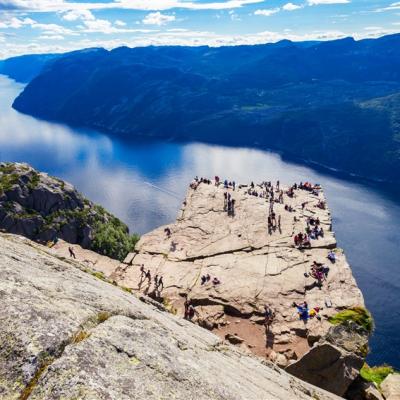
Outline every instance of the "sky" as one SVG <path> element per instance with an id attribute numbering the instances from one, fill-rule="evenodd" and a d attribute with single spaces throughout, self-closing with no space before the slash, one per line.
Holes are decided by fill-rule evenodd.
<path id="1" fill-rule="evenodd" d="M 153 45 L 208 45 L 212 46 L 267 43 L 287 39 L 295 41 L 310 40 L 327 40 L 351 36 L 357 39 L 375 37 L 400 32 L 400 1 L 386 0 L 84 0 L 0 0 L 0 59 L 22 54 L 62 52 L 91 47 L 104 47 L 109 49 L 124 45 L 131 47 Z"/>

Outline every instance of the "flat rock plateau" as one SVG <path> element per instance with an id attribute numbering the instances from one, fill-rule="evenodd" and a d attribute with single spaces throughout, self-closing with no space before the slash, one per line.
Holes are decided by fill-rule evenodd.
<path id="1" fill-rule="evenodd" d="M 190 322 L 171 314 L 160 304 L 142 296 L 142 302 L 126 289 L 106 281 L 101 274 L 88 267 L 89 261 L 79 261 L 56 255 L 63 248 L 51 249 L 16 235 L 0 233 L 0 294 L 2 309 L 0 316 L 0 398 L 6 400 L 61 400 L 188 399 L 232 399 L 261 400 L 334 399 L 338 397 L 301 381 L 267 361 L 263 361 L 228 344 L 212 333 Z M 199 260 L 195 255 L 204 253 L 200 241 L 189 256 L 180 250 L 161 259 L 172 264 L 170 268 L 197 267 Z M 155 240 L 163 235 L 156 232 L 143 238 L 138 258 L 148 257 L 150 248 L 156 248 Z M 176 229 L 182 224 L 189 223 L 188 207 L 172 232 L 175 240 L 185 240 Z M 196 203 L 196 197 L 203 191 L 220 194 L 215 188 L 206 187 L 190 194 L 188 200 Z M 243 253 L 249 255 L 239 242 L 231 242 L 232 254 Z M 173 290 L 172 275 L 165 274 L 166 279 L 172 279 L 167 290 L 171 297 L 181 289 Z M 133 279 L 137 274 L 135 263 L 129 269 L 126 279 Z M 221 288 L 228 282 L 221 269 L 217 270 L 223 282 Z M 171 244 L 163 239 L 158 244 L 162 250 Z M 189 282 L 188 274 L 182 283 L 182 290 L 189 290 L 184 282 Z M 202 259 L 208 262 L 218 256 L 213 254 Z M 196 236 L 204 244 L 205 234 Z M 91 265 L 101 264 L 92 259 Z"/>
<path id="2" fill-rule="evenodd" d="M 197 310 L 194 321 L 259 356 L 270 358 L 282 367 L 304 355 L 314 343 L 326 334 L 331 326 L 327 318 L 341 310 L 356 306 L 364 306 L 363 297 L 355 281 L 343 251 L 337 247 L 329 209 L 317 207 L 321 202 L 326 204 L 323 190 L 313 191 L 296 189 L 293 196 L 287 196 L 287 188 L 280 188 L 284 192 L 282 202 L 277 202 L 278 191 L 274 197 L 273 208 L 281 227 L 269 231 L 267 223 L 271 201 L 265 198 L 248 194 L 249 186 L 224 189 L 223 185 L 201 183 L 195 188 L 190 188 L 175 223 L 161 227 L 141 237 L 134 250 L 114 272 L 104 269 L 105 273 L 121 285 L 152 295 L 156 294 L 153 282 L 141 279 L 140 265 L 150 270 L 153 278 L 156 274 L 163 276 L 164 288 L 162 295 L 180 316 L 184 314 L 183 306 L 186 295 Z M 325 235 L 311 242 L 311 248 L 300 249 L 294 245 L 294 236 L 300 232 L 305 232 L 308 218 L 318 219 Z M 299 303 L 308 302 L 310 309 L 320 306 L 319 318 L 311 318 L 306 323 L 300 320 L 293 302 Z M 321 288 L 309 274 L 313 261 L 324 264 L 329 270 Z M 263 314 L 266 303 L 276 314 L 269 333 L 265 331 Z M 224 209 L 224 192 L 229 192 L 235 202 L 235 215 L 230 217 Z M 327 257 L 330 250 L 336 254 L 336 262 L 330 262 Z M 210 274 L 211 281 L 201 284 L 201 277 Z M 264 187 L 255 185 L 254 191 L 262 193 Z M 211 282 L 214 276 L 221 282 L 216 285 Z M 165 228 L 170 230 L 171 234 L 167 236 Z"/>

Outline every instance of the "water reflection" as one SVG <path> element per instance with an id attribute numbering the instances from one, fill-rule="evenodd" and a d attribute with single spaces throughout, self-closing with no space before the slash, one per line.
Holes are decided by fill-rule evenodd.
<path id="1" fill-rule="evenodd" d="M 251 149 L 204 145 L 196 143 L 184 144 L 139 141 L 126 144 L 95 132 L 74 129 L 24 116 L 11 109 L 10 105 L 22 87 L 0 76 L 0 160 L 27 162 L 36 168 L 70 181 L 89 198 L 101 204 L 126 222 L 132 230 L 142 233 L 174 220 L 183 198 L 188 184 L 195 175 L 212 177 L 217 174 L 239 182 L 270 180 L 279 180 L 289 183 L 309 180 L 323 184 L 334 219 L 334 226 L 340 246 L 344 248 L 358 283 L 364 293 L 368 307 L 373 311 L 377 325 L 372 344 L 373 354 L 369 357 L 372 363 L 388 362 L 400 368 L 399 352 L 400 340 L 396 333 L 400 326 L 400 301 L 398 297 L 400 286 L 400 272 L 398 258 L 398 249 L 400 242 L 400 207 L 397 199 L 393 200 L 379 191 L 369 186 L 332 177 L 303 166 L 285 161 L 274 153 Z M 173 195 L 157 189 L 152 185 L 168 189 Z"/>

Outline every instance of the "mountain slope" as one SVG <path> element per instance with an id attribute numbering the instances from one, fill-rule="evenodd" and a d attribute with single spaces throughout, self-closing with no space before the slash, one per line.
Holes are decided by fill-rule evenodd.
<path id="1" fill-rule="evenodd" d="M 42 118 L 95 128 L 132 141 L 137 135 L 184 140 L 197 140 L 222 144 L 267 147 L 279 150 L 290 156 L 305 159 L 373 179 L 398 180 L 396 170 L 400 170 L 399 143 L 396 139 L 398 126 L 392 123 L 392 108 L 365 106 L 365 102 L 400 93 L 400 35 L 393 35 L 374 40 L 355 41 L 350 38 L 335 41 L 304 44 L 287 41 L 267 45 L 212 48 L 204 47 L 177 47 L 119 48 L 109 52 L 100 50 L 70 54 L 57 60 L 30 83 L 15 101 L 13 106 L 18 110 Z"/>

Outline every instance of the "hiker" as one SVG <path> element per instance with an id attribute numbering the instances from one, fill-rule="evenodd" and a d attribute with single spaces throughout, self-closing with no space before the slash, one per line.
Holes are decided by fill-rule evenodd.
<path id="1" fill-rule="evenodd" d="M 145 278 L 148 279 L 149 284 L 151 281 L 151 273 L 149 269 L 146 273 Z"/>
<path id="2" fill-rule="evenodd" d="M 272 310 L 268 305 L 265 305 L 264 307 L 265 311 L 264 316 L 265 317 L 264 324 L 267 332 L 269 330 L 275 316 L 275 314 Z"/>
<path id="3" fill-rule="evenodd" d="M 204 275 L 202 276 L 201 277 L 201 285 L 204 285 L 207 281 L 207 279 L 205 275 Z"/>
<path id="4" fill-rule="evenodd" d="M 190 320 L 192 320 L 195 315 L 195 309 L 193 305 L 191 304 L 189 304 L 187 312 L 188 318 Z"/>
<path id="5" fill-rule="evenodd" d="M 188 308 L 189 310 L 190 301 L 186 295 L 186 298 L 184 304 L 184 319 L 188 319 L 189 315 Z"/>
<path id="6" fill-rule="evenodd" d="M 144 268 L 144 264 L 142 264 L 140 268 L 141 275 L 140 278 L 141 279 L 145 277 L 146 277 L 146 273 Z"/>
<path id="7" fill-rule="evenodd" d="M 156 290 L 158 287 L 159 283 L 158 278 L 158 274 L 156 274 L 154 278 L 154 283 Z"/>
<path id="8" fill-rule="evenodd" d="M 74 257 L 72 258 L 76 259 L 76 254 L 75 256 L 74 250 L 72 246 L 68 247 L 68 248 L 70 256 L 70 257 Z"/>
<path id="9" fill-rule="evenodd" d="M 165 233 L 168 238 L 170 238 L 171 234 L 171 231 L 169 227 L 166 227 L 164 230 Z"/>
<path id="10" fill-rule="evenodd" d="M 158 281 L 158 284 L 157 289 L 160 291 L 164 289 L 163 278 L 161 275 Z M 161 290 L 160 288 L 161 286 Z"/>
<path id="11" fill-rule="evenodd" d="M 233 181 L 232 184 L 233 189 L 235 192 L 236 185 L 235 181 Z"/>

